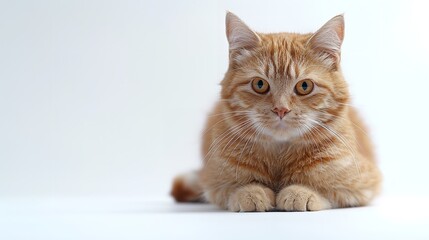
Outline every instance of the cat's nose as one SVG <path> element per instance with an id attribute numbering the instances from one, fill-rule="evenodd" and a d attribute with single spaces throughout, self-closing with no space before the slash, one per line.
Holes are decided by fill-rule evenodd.
<path id="1" fill-rule="evenodd" d="M 280 118 L 281 119 L 283 119 L 284 116 L 291 111 L 290 109 L 283 107 L 277 108 L 279 107 L 274 107 L 276 108 L 271 109 L 271 111 L 277 114 Z"/>

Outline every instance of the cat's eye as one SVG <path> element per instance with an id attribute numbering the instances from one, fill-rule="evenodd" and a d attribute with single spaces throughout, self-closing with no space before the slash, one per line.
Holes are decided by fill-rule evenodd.
<path id="1" fill-rule="evenodd" d="M 260 94 L 264 94 L 268 92 L 270 88 L 269 83 L 265 80 L 260 78 L 256 78 L 252 80 L 252 87 L 254 91 Z"/>
<path id="2" fill-rule="evenodd" d="M 299 95 L 306 95 L 312 92 L 313 88 L 314 88 L 314 84 L 311 80 L 307 79 L 305 79 L 298 82 L 295 87 L 295 92 Z"/>

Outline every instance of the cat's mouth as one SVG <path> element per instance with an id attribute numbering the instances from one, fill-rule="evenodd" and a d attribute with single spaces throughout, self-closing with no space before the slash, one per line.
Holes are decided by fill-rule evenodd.
<path id="1" fill-rule="evenodd" d="M 288 125 L 285 121 L 279 120 L 281 121 L 276 121 L 273 125 L 273 129 L 284 130 L 288 129 L 290 127 L 289 124 Z"/>
<path id="2" fill-rule="evenodd" d="M 296 123 L 289 121 L 282 120 L 278 120 L 270 123 L 266 130 L 266 134 L 271 137 L 275 140 L 280 141 L 286 141 L 292 138 L 297 136 L 299 134 L 299 130 L 298 132 L 297 129 Z"/>

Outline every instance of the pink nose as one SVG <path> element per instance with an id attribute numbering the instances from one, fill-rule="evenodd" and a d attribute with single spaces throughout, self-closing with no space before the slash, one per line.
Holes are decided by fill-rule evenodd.
<path id="1" fill-rule="evenodd" d="M 271 111 L 277 114 L 280 118 L 281 119 L 283 119 L 284 116 L 291 111 L 291 110 L 284 107 L 278 108 L 276 107 L 271 110 Z"/>

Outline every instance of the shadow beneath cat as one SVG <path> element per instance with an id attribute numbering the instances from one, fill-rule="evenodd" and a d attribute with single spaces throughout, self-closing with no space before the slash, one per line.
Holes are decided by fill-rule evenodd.
<path id="1" fill-rule="evenodd" d="M 228 212 L 228 211 L 221 209 L 214 205 L 207 203 L 194 202 L 196 203 L 146 203 L 140 206 L 134 206 L 128 209 L 113 211 L 116 213 L 133 213 L 140 214 L 138 213 L 158 214 L 163 213 L 167 214 L 172 213 L 217 213 Z"/>
<path id="2" fill-rule="evenodd" d="M 226 210 L 220 208 L 212 204 L 206 203 L 194 202 L 196 203 L 178 203 L 174 202 L 162 203 L 159 202 L 155 203 L 145 203 L 141 205 L 133 206 L 128 207 L 130 208 L 114 211 L 114 213 L 125 214 L 172 214 L 183 213 L 187 214 L 210 213 L 222 213 L 237 214 L 237 212 L 233 212 Z M 270 210 L 266 212 L 242 212 L 239 214 L 247 214 L 280 213 L 293 213 L 310 214 L 332 212 L 348 210 L 355 210 L 364 208 L 368 208 L 368 206 L 364 207 L 344 208 L 333 209 L 318 211 L 309 212 L 289 211 L 280 210 L 276 209 Z"/>

